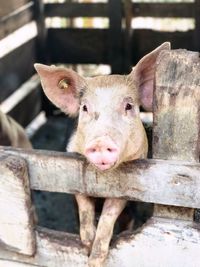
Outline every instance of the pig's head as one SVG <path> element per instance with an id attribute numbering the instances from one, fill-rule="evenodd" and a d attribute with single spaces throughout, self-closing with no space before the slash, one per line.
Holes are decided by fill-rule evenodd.
<path id="1" fill-rule="evenodd" d="M 68 147 L 68 151 L 80 153 L 86 157 L 88 161 L 101 171 L 117 167 L 120 163 L 139 158 L 146 157 L 148 147 L 146 134 L 140 118 L 139 110 L 140 104 L 147 110 L 151 110 L 153 98 L 154 78 L 156 59 L 161 50 L 170 49 L 170 43 L 165 43 L 141 59 L 129 75 L 115 75 L 99 76 L 92 78 L 84 78 L 78 75 L 75 71 L 65 68 L 35 64 L 36 69 L 41 78 L 42 86 L 47 97 L 58 107 L 67 114 L 74 116 L 79 116 L 77 129 L 72 137 Z"/>

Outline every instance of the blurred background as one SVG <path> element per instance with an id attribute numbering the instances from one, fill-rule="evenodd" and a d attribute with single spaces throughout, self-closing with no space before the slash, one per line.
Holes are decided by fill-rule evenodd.
<path id="1" fill-rule="evenodd" d="M 50 103 L 42 93 L 39 79 L 33 67 L 34 62 L 63 65 L 72 68 L 82 75 L 87 76 L 115 73 L 123 74 L 128 73 L 141 57 L 155 48 L 163 42 L 170 41 L 173 49 L 183 48 L 194 51 L 200 51 L 200 0 L 193 1 L 165 0 L 134 0 L 98 0 L 36 0 L 32 1 L 26 0 L 0 0 L 0 109 L 14 118 L 25 128 L 35 148 L 48 150 L 65 151 L 66 143 L 77 122 L 65 116 Z M 53 229 L 64 230 L 71 232 L 78 232 L 77 214 L 72 207 L 74 203 L 73 196 L 62 194 L 39 192 L 32 192 L 39 219 L 39 224 Z M 143 211 L 144 215 L 141 221 L 146 219 L 152 211 L 148 208 Z M 152 114 L 147 114 L 149 125 L 152 121 Z M 149 142 L 151 143 L 151 131 L 149 131 Z"/>

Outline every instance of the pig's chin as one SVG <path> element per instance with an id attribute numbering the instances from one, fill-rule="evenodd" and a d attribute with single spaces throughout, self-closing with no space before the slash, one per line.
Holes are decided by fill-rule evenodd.
<path id="1" fill-rule="evenodd" d="M 101 171 L 104 171 L 109 170 L 113 168 L 115 164 L 110 165 L 112 164 L 94 164 L 92 165 L 96 167 L 95 168 Z"/>

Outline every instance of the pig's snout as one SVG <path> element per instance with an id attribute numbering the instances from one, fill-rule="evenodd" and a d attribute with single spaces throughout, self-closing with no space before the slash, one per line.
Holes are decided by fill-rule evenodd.
<path id="1" fill-rule="evenodd" d="M 95 140 L 89 143 L 85 151 L 85 155 L 91 163 L 95 165 L 98 169 L 103 170 L 101 171 L 106 170 L 110 168 L 117 162 L 119 154 L 119 150 L 117 146 L 111 139 L 106 137 L 107 138 L 103 138 Z"/>

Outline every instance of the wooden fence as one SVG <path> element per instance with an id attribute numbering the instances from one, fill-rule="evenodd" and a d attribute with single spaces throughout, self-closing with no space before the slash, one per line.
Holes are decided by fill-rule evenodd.
<path id="1" fill-rule="evenodd" d="M 1 90 L 0 97 L 1 102 L 13 93 L 25 83 L 25 87 L 21 90 L 22 94 L 16 103 L 13 99 L 13 108 L 17 106 L 16 110 L 7 110 L 15 119 L 25 126 L 39 113 L 41 109 L 46 109 L 47 115 L 51 113 L 51 107 L 45 105 L 46 101 L 40 94 L 39 81 L 34 83 L 28 81 L 35 72 L 33 66 L 35 62 L 49 63 L 80 64 L 86 63 L 91 64 L 106 64 L 110 65 L 113 73 L 125 73 L 143 56 L 165 41 L 171 41 L 173 49 L 184 48 L 194 51 L 200 51 L 200 40 L 199 36 L 200 28 L 200 4 L 199 0 L 189 3 L 135 3 L 128 0 L 124 1 L 118 0 L 110 0 L 106 3 L 86 3 L 68 2 L 57 4 L 49 3 L 45 4 L 40 0 L 29 1 L 29 0 L 10 0 L 6 1 L 2 1 L 0 8 L 0 40 L 3 41 L 10 34 L 19 29 L 25 25 L 35 22 L 37 27 L 37 33 L 21 44 L 19 43 L 21 36 L 14 41 L 17 45 L 17 47 L 4 55 L 0 56 L 0 72 L 1 76 L 0 83 Z M 144 24 L 143 29 L 131 29 L 131 19 L 136 17 L 171 18 L 189 18 L 194 19 L 194 29 L 184 32 L 177 31 L 173 32 L 159 31 L 146 29 Z M 46 28 L 45 23 L 45 19 L 54 17 L 66 18 L 71 19 L 79 17 L 95 17 L 108 18 L 109 22 L 109 27 L 105 29 L 87 28 L 82 29 L 71 26 L 52 28 Z M 28 114 L 23 112 L 26 106 L 31 107 Z M 33 31 L 31 27 L 29 32 Z M 30 89 L 26 90 L 26 86 Z"/>
<path id="2" fill-rule="evenodd" d="M 101 173 L 94 171 L 83 158 L 73 154 L 39 151 L 25 151 L 2 147 L 0 149 L 0 177 L 1 181 L 0 194 L 0 267 L 19 267 L 32 266 L 49 267 L 84 266 L 87 261 L 87 252 L 81 244 L 79 237 L 75 235 L 51 230 L 35 226 L 30 190 L 72 193 L 81 192 L 92 196 L 115 197 L 154 203 L 154 216 L 140 229 L 135 233 L 126 233 L 113 239 L 106 267 L 139 266 L 157 267 L 164 266 L 198 267 L 200 260 L 200 240 L 199 223 L 194 222 L 195 209 L 200 208 L 200 191 L 199 178 L 200 174 L 199 153 L 199 95 L 200 89 L 199 72 L 200 68 L 199 54 L 182 50 L 163 52 L 158 60 L 155 80 L 153 146 L 153 159 L 140 160 L 126 164 L 116 171 Z M 0 10 L 0 37 L 3 41 L 7 35 L 28 23 L 36 21 L 38 33 L 0 58 L 1 88 L 0 96 L 1 108 L 25 126 L 44 108 L 41 96 L 39 79 L 34 74 L 33 64 L 37 61 L 51 63 L 100 63 L 111 64 L 113 72 L 124 72 L 142 56 L 164 41 L 172 41 L 173 48 L 183 47 L 192 50 L 199 50 L 200 46 L 199 32 L 200 28 L 200 2 L 196 0 L 194 3 L 161 4 L 155 3 L 134 3 L 111 0 L 107 3 L 89 4 L 72 3 L 56 4 L 43 4 L 42 1 L 10 0 L 4 2 Z M 160 32 L 144 29 L 131 31 L 129 18 L 137 16 L 168 17 L 180 17 L 195 18 L 195 29 L 187 32 Z M 55 16 L 72 18 L 79 17 L 109 17 L 110 25 L 109 29 L 45 28 L 45 18 Z M 127 28 L 123 29 L 121 24 L 122 18 L 126 19 Z M 130 60 L 130 51 L 136 51 L 132 55 Z"/>
<path id="3" fill-rule="evenodd" d="M 41 228 L 34 229 L 34 219 L 30 193 L 30 189 L 56 192 L 75 193 L 79 192 L 92 196 L 125 198 L 131 200 L 155 203 L 154 216 L 143 227 L 136 232 L 123 235 L 114 240 L 105 266 L 109 267 L 128 266 L 170 266 L 198 266 L 199 262 L 200 237 L 199 224 L 193 221 L 195 208 L 200 208 L 200 185 L 199 178 L 200 174 L 199 153 L 199 113 L 200 83 L 199 79 L 200 65 L 199 54 L 195 52 L 189 52 L 185 50 L 162 51 L 157 61 L 155 97 L 154 106 L 153 153 L 154 159 L 139 160 L 122 165 L 118 170 L 100 173 L 93 169 L 82 157 L 72 154 L 38 151 L 25 151 L 2 147 L 0 151 L 0 177 L 1 181 L 0 208 L 1 217 L 0 222 L 0 237 L 2 245 L 0 251 L 0 260 L 1 266 L 62 266 L 84 266 L 87 261 L 87 254 L 78 237 L 74 235 Z"/>

